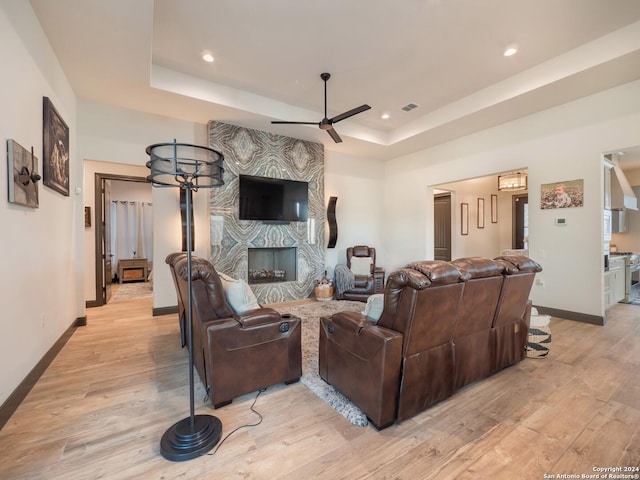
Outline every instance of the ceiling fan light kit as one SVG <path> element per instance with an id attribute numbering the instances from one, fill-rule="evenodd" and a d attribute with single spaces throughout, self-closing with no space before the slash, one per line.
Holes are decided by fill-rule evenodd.
<path id="1" fill-rule="evenodd" d="M 327 82 L 331 76 L 329 73 L 322 73 L 320 76 L 324 83 L 324 118 L 319 122 L 286 121 L 272 121 L 271 124 L 288 124 L 311 125 L 318 125 L 321 130 L 325 130 L 331 137 L 335 143 L 339 143 L 343 141 L 333 127 L 333 124 L 370 109 L 369 105 L 365 104 L 328 119 L 327 112 Z"/>

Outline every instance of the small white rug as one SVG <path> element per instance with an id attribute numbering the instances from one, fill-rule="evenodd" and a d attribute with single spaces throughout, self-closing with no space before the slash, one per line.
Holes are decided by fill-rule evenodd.
<path id="1" fill-rule="evenodd" d="M 361 426 L 368 426 L 368 421 L 365 414 L 349 400 L 332 386 L 320 378 L 318 371 L 319 326 L 319 317 L 328 316 L 340 311 L 363 311 L 365 306 L 363 302 L 331 300 L 327 302 L 317 302 L 278 308 L 281 313 L 288 313 L 302 319 L 302 368 L 303 374 L 300 380 L 303 384 L 319 397 L 325 401 L 354 425 Z"/>
<path id="2" fill-rule="evenodd" d="M 136 299 L 151 297 L 153 293 L 152 286 L 152 282 L 130 282 L 121 284 L 112 285 L 112 288 L 116 290 L 109 303 L 113 303 L 133 300 Z"/>

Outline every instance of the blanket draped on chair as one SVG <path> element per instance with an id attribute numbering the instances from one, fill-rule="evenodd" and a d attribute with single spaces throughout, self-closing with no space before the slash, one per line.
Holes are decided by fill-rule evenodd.
<path id="1" fill-rule="evenodd" d="M 348 267 L 344 264 L 337 264 L 334 272 L 336 292 L 339 298 L 342 294 L 346 291 L 354 288 L 355 282 L 355 276 Z"/>

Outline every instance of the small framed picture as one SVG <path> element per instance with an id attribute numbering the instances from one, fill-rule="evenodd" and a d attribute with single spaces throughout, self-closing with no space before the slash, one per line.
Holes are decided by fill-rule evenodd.
<path id="1" fill-rule="evenodd" d="M 43 184 L 64 195 L 69 197 L 69 128 L 53 105 L 48 97 L 43 97 Z"/>
<path id="2" fill-rule="evenodd" d="M 498 223 L 498 196 L 495 194 L 491 194 L 491 223 Z"/>
<path id="3" fill-rule="evenodd" d="M 485 203 L 484 198 L 478 198 L 477 201 L 477 228 L 480 229 L 484 228 L 485 224 Z"/>
<path id="4" fill-rule="evenodd" d="M 91 227 L 91 207 L 89 206 L 85 206 L 84 209 L 84 226 L 87 227 Z"/>
<path id="5" fill-rule="evenodd" d="M 469 204 L 467 203 L 461 203 L 461 235 L 468 235 L 469 233 Z"/>

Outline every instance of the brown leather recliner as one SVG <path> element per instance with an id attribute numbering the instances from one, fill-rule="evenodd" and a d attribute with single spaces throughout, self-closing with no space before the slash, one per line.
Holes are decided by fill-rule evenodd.
<path id="1" fill-rule="evenodd" d="M 338 292 L 336 296 L 339 299 L 361 301 L 366 301 L 372 294 L 382 293 L 384 289 L 385 275 L 384 268 L 376 266 L 376 251 L 374 247 L 361 245 L 347 248 L 346 255 L 348 269 L 352 270 L 352 258 L 361 258 L 370 259 L 370 270 L 368 274 L 355 274 L 353 287 L 343 292 Z"/>
<path id="2" fill-rule="evenodd" d="M 288 315 L 282 315 L 272 308 L 259 308 L 240 315 L 236 314 L 227 302 L 220 278 L 211 263 L 204 259 L 192 256 L 192 276 L 193 356 L 197 372 L 215 408 L 228 404 L 236 397 L 282 382 L 289 384 L 298 381 L 302 373 L 301 362 L 301 326 L 299 318 Z M 186 255 L 172 257 L 177 289 L 183 305 L 188 305 L 188 286 L 187 259 Z"/>
<path id="3" fill-rule="evenodd" d="M 186 335 L 186 314 L 183 302 L 178 290 L 178 282 L 174 268 L 174 264 L 180 259 L 186 259 L 186 252 L 176 252 L 169 254 L 164 261 L 169 265 L 177 296 L 178 314 L 181 336 L 181 346 L 185 347 L 187 342 Z M 200 260 L 205 260 L 198 257 L 192 257 L 192 263 L 198 262 Z"/>
<path id="4" fill-rule="evenodd" d="M 453 340 L 455 345 L 456 365 L 454 380 L 454 389 L 458 389 L 474 381 L 487 376 L 494 370 L 493 353 L 493 345 L 494 339 L 491 332 L 503 284 L 504 265 L 489 259 L 478 257 L 457 259 L 451 262 L 461 273 L 465 285 Z"/>
<path id="5" fill-rule="evenodd" d="M 184 306 L 178 290 L 178 282 L 173 264 L 181 257 L 186 257 L 185 252 L 176 252 L 170 254 L 165 258 L 165 262 L 169 265 L 177 297 L 178 315 L 181 338 L 181 346 L 185 347 L 187 342 L 186 339 L 186 318 Z"/>
<path id="6" fill-rule="evenodd" d="M 538 263 L 525 256 L 513 255 L 496 257 L 495 261 L 504 265 L 504 281 L 492 327 L 493 359 L 492 373 L 523 360 L 526 356 L 526 347 L 528 339 L 529 325 L 532 305 L 528 298 L 536 273 L 542 270 Z"/>
<path id="7" fill-rule="evenodd" d="M 340 312 L 320 320 L 319 375 L 363 410 L 373 425 L 380 429 L 408 418 L 449 396 L 462 386 L 525 358 L 531 304 L 528 297 L 535 273 L 542 270 L 539 265 L 526 257 L 503 257 L 493 260 L 476 257 L 458 260 L 454 262 L 434 261 L 415 262 L 389 276 L 385 292 L 383 312 L 377 324 L 356 312 Z"/>
<path id="8" fill-rule="evenodd" d="M 358 406 L 379 430 L 412 415 L 448 396 L 453 392 L 454 356 L 452 341 L 456 317 L 464 285 L 460 281 L 460 272 L 446 262 L 421 262 L 419 269 L 405 268 L 391 274 L 388 279 L 385 294 L 384 310 L 377 324 L 366 319 L 362 314 L 353 312 L 339 312 L 329 318 L 321 317 L 319 352 L 319 375 L 340 391 Z"/>

